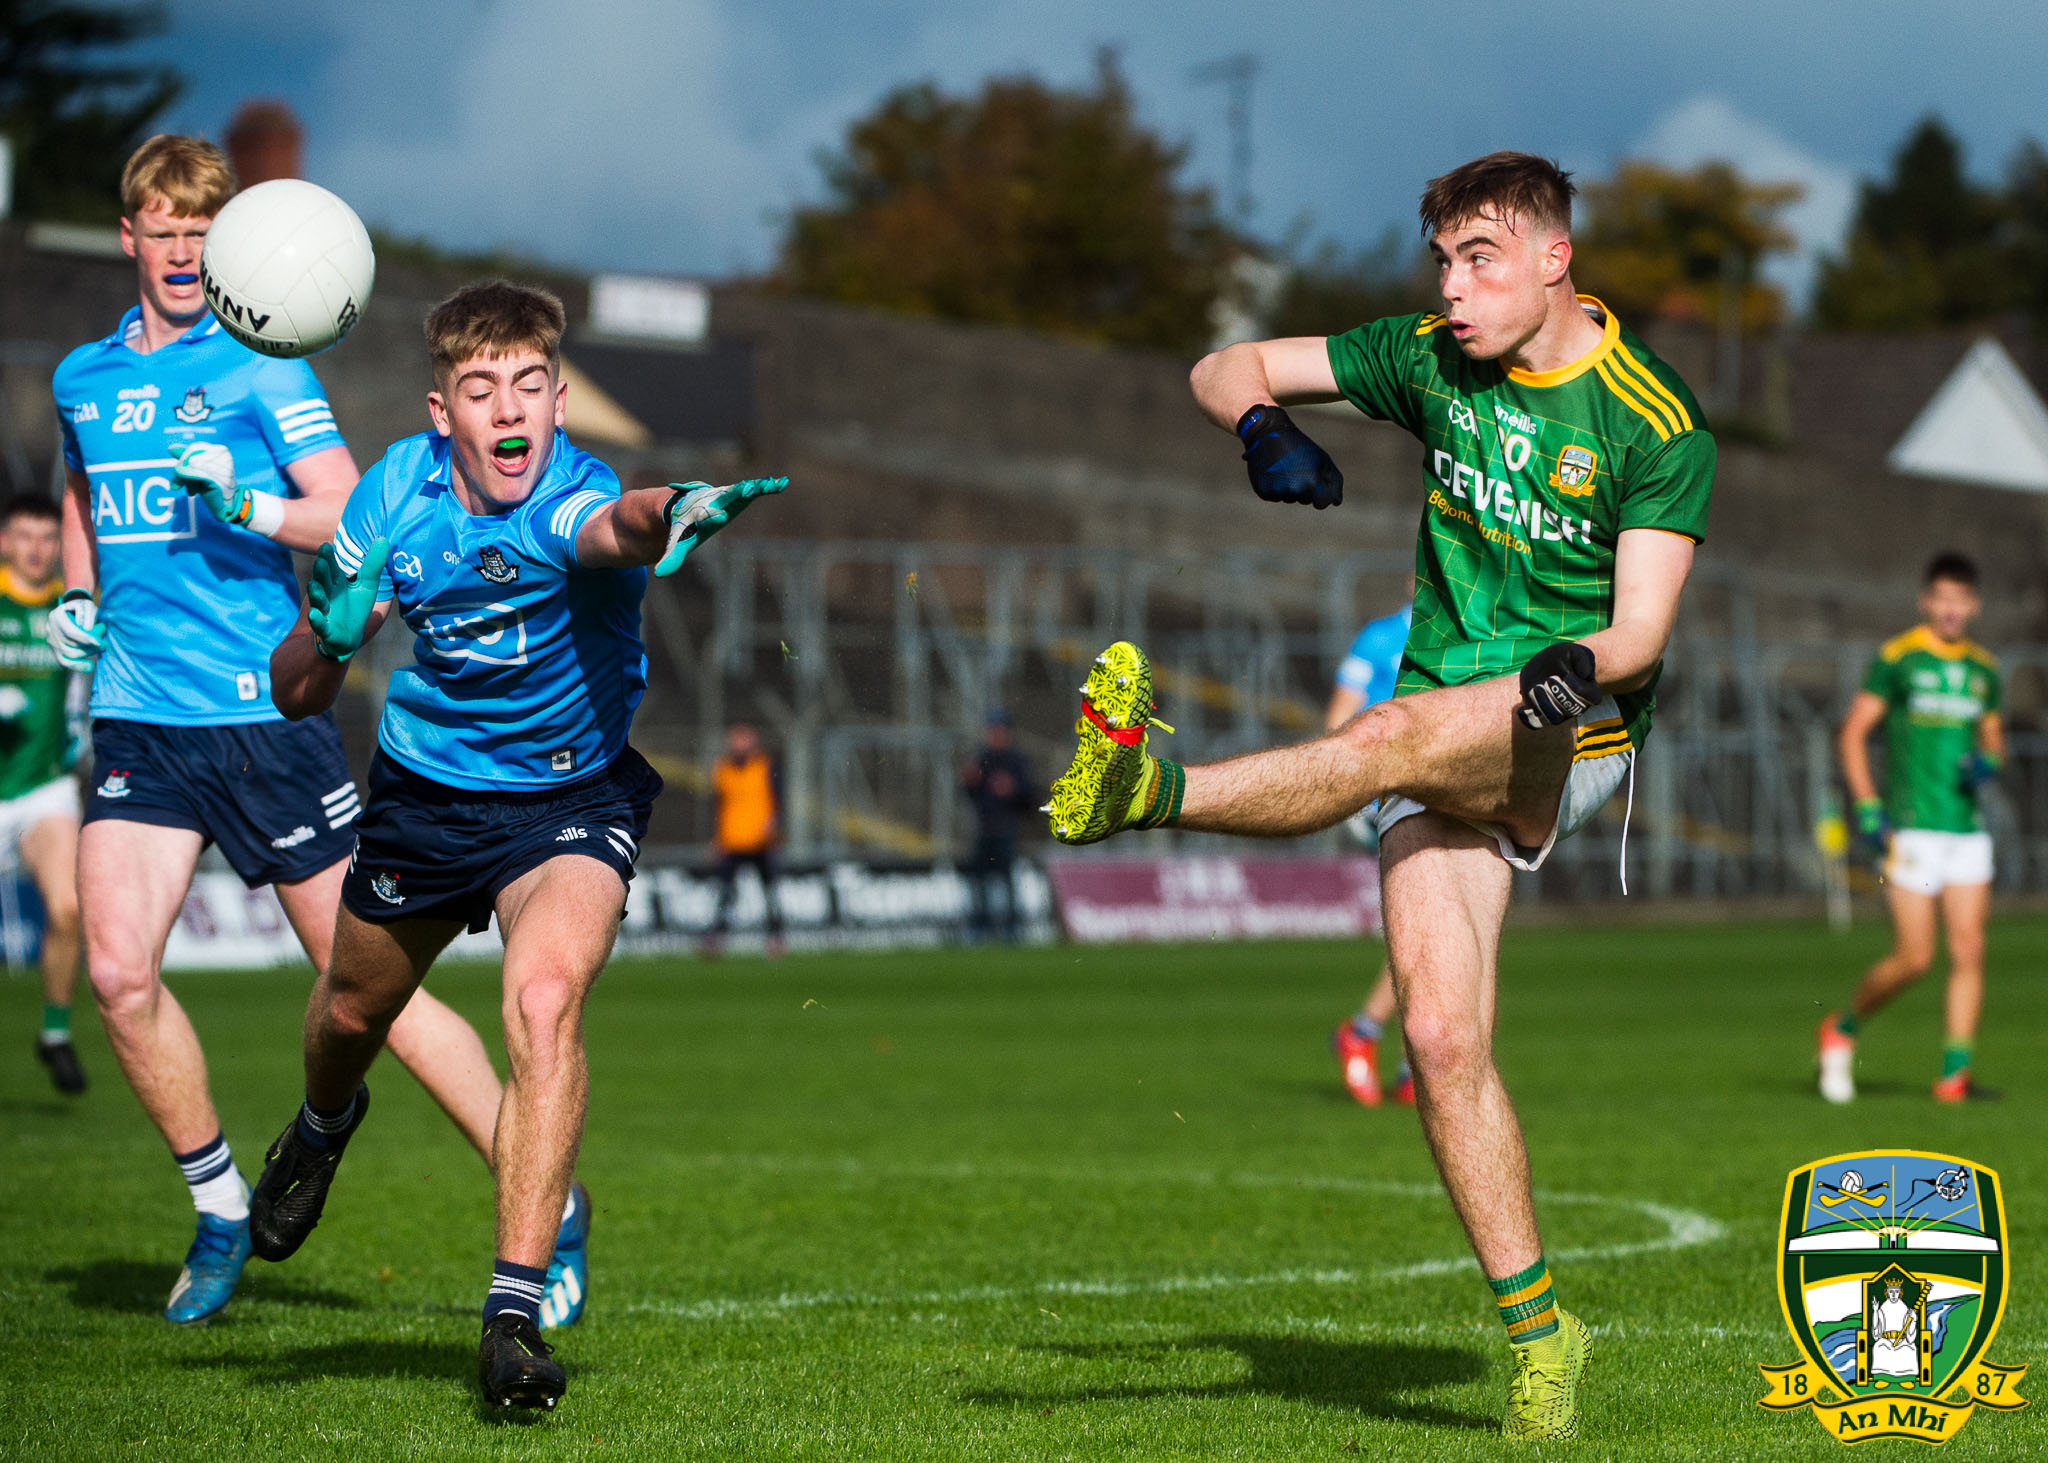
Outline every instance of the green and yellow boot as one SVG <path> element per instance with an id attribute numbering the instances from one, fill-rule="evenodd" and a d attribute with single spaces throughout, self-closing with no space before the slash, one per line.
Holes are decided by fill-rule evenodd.
<path id="1" fill-rule="evenodd" d="M 1590 1332 L 1576 1316 L 1559 1308 L 1559 1329 L 1548 1337 L 1512 1348 L 1515 1368 L 1502 1430 L 1505 1438 L 1520 1440 L 1570 1440 L 1577 1436 L 1580 1418 L 1578 1391 L 1592 1354 Z"/>
<path id="2" fill-rule="evenodd" d="M 1155 827 L 1179 813 L 1186 773 L 1179 765 L 1147 754 L 1147 727 L 1156 726 L 1171 733 L 1172 729 L 1154 718 L 1151 669 L 1142 649 L 1120 640 L 1096 658 L 1084 683 L 1082 714 L 1076 725 L 1078 748 L 1066 772 L 1055 782 L 1045 808 L 1054 839 L 1069 845 L 1093 843 L 1125 829 Z"/>

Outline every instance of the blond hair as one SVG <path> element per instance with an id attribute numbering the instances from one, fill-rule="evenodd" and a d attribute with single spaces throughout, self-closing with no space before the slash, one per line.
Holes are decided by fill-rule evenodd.
<path id="1" fill-rule="evenodd" d="M 227 158 L 217 147 L 201 138 L 159 133 L 141 144 L 131 156 L 122 172 L 121 193 L 124 216 L 132 219 L 160 200 L 173 216 L 211 218 L 219 212 L 236 192 L 236 179 Z"/>
<path id="2" fill-rule="evenodd" d="M 460 364 L 481 357 L 500 358 L 529 348 L 545 357 L 552 368 L 559 365 L 560 345 L 566 326 L 566 314 L 561 300 L 548 290 L 498 279 L 465 285 L 433 308 L 423 326 L 436 380 L 441 382 Z"/>

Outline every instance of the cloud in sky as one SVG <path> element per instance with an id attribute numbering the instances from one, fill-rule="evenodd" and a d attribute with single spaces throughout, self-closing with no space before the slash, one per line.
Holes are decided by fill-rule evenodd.
<path id="1" fill-rule="evenodd" d="M 1677 168 L 1692 168 L 1711 161 L 1727 162 L 1754 182 L 1797 182 L 1804 191 L 1802 198 L 1787 206 L 1780 217 L 1798 242 L 1794 251 L 1768 260 L 1765 272 L 1798 304 L 1807 300 L 1820 256 L 1838 249 L 1847 232 L 1856 203 L 1857 179 L 1849 168 L 1826 162 L 1793 144 L 1771 127 L 1747 115 L 1721 95 L 1698 95 L 1685 100 L 1660 116 L 1628 150 L 1630 154 Z"/>
<path id="2" fill-rule="evenodd" d="M 1801 289 L 1817 251 L 1837 238 L 1855 173 L 1875 172 L 1917 116 L 1939 109 L 1985 164 L 1999 162 L 2021 134 L 2048 132 L 2037 58 L 2048 51 L 2048 5 L 1995 0 L 1960 9 L 1930 0 L 1724 0 L 1710 11 L 1599 0 L 1546 0 L 1540 7 L 1416 7 L 1389 0 L 1277 0 L 1253 14 L 1237 0 L 583 0 L 355 0 L 334 7 L 280 6 L 273 0 L 171 0 L 172 32 L 154 49 L 193 79 L 171 122 L 217 135 L 243 98 L 281 95 L 306 119 L 309 175 L 344 192 L 373 223 L 455 247 L 500 246 L 574 265 L 720 273 L 769 265 L 782 213 L 819 189 L 813 158 L 893 86 L 927 77 L 964 91 L 991 75 L 1032 71 L 1064 85 L 1086 80 L 1098 45 L 1117 44 L 1145 121 L 1192 148 L 1190 174 L 1223 190 L 1228 150 L 1221 92 L 1192 81 L 1191 67 L 1245 49 L 1262 62 L 1252 109 L 1258 229 L 1280 238 L 1299 217 L 1346 242 L 1369 242 L 1390 224 L 1412 229 L 1415 199 L 1426 177 L 1493 147 L 1541 150 L 1595 177 L 1631 153 L 1681 164 L 1723 154 L 1758 175 L 1799 177 L 1810 190 L 1791 218 L 1803 249 L 1778 267 Z"/>

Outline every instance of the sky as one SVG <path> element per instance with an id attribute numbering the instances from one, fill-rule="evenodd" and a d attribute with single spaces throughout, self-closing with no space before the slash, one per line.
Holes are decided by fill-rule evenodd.
<path id="1" fill-rule="evenodd" d="M 1413 224 L 1415 198 L 1426 178 L 1495 147 L 1540 151 L 1593 178 L 1628 156 L 1686 165 L 1722 157 L 1759 180 L 1798 180 L 1808 191 L 1786 218 L 1802 242 L 1774 273 L 1802 297 L 1817 256 L 1840 241 L 1861 177 L 1877 175 L 1917 118 L 1938 111 L 1963 140 L 1974 173 L 1995 178 L 2022 137 L 2048 138 L 2048 6 L 1985 0 L 1966 6 L 1887 0 L 1725 0 L 1703 7 L 1578 0 L 1391 4 L 1378 0 L 1122 0 L 870 0 L 363 0 L 312 8 L 257 0 L 170 0 L 171 30 L 148 46 L 191 80 L 169 123 L 218 137 L 242 99 L 282 97 L 307 125 L 306 175 L 342 193 L 373 226 L 457 248 L 499 248 L 578 267 L 719 276 L 769 267 L 787 211 L 819 194 L 817 156 L 892 87 L 925 78 L 964 91 L 991 75 L 1034 73 L 1063 85 L 1086 82 L 1099 46 L 1117 46 L 1145 122 L 1191 149 L 1186 176 L 1228 192 L 1230 144 L 1223 89 L 1190 76 L 1200 64 L 1243 51 L 1259 59 L 1252 109 L 1254 230 L 1273 240 L 1301 231 L 1358 245 Z"/>

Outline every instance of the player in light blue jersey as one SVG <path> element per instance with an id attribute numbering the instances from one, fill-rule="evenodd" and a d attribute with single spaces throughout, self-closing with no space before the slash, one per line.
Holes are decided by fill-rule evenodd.
<path id="1" fill-rule="evenodd" d="M 250 888 L 270 883 L 316 970 L 325 967 L 360 802 L 331 717 L 288 723 L 270 700 L 269 653 L 298 617 L 292 550 L 314 551 L 328 539 L 358 474 L 318 382 L 304 361 L 267 359 L 237 343 L 207 314 L 196 272 L 208 224 L 235 189 L 225 158 L 201 139 L 159 135 L 139 148 L 124 171 L 122 240 L 139 267 L 140 302 L 110 335 L 70 353 L 52 381 L 64 433 L 63 568 L 68 589 L 49 615 L 50 641 L 70 670 L 91 672 L 95 777 L 79 842 L 78 878 L 88 974 L 112 1047 L 126 1077 L 180 1165 L 198 1211 L 198 1230 L 164 1313 L 173 1322 L 201 1321 L 228 1303 L 249 1253 L 247 1189 L 224 1138 L 195 1029 L 159 975 L 164 948 L 203 849 L 214 842 Z M 459 1016 L 423 992 L 391 1031 L 391 1046 L 489 1163 L 499 1088 L 480 1038 Z"/>
<path id="2" fill-rule="evenodd" d="M 1326 730 L 1335 731 L 1365 707 L 1392 697 L 1412 620 L 1412 601 L 1395 612 L 1367 623 L 1359 632 L 1339 666 L 1333 693 L 1326 714 Z M 1387 1098 L 1404 1105 L 1413 1105 L 1413 1082 L 1405 1060 L 1391 1085 L 1381 1082 L 1380 1048 L 1385 1027 L 1397 1010 L 1391 970 L 1383 961 L 1381 972 L 1359 1012 L 1338 1026 L 1331 1038 L 1348 1089 L 1360 1104 L 1374 1108 Z M 1377 844 L 1374 817 L 1377 805 L 1369 805 L 1344 824 L 1370 846 Z"/>
<path id="3" fill-rule="evenodd" d="M 626 739 L 647 679 L 638 612 L 650 562 L 665 575 L 753 498 L 785 487 L 782 479 L 622 491 L 613 472 L 566 440 L 559 348 L 566 317 L 553 295 L 500 281 L 468 286 L 435 308 L 425 325 L 435 380 L 427 401 L 434 431 L 396 443 L 359 483 L 308 588 L 308 610 L 272 657 L 272 696 L 290 717 L 322 715 L 340 689 L 347 659 L 395 612 L 413 635 L 414 663 L 392 677 L 330 962 L 311 996 L 305 1030 L 306 1100 L 271 1148 L 251 1204 L 255 1251 L 273 1261 L 290 1257 L 316 1225 L 343 1150 L 368 1110 L 363 1078 L 392 1023 L 450 940 L 497 919 L 503 939 L 505 1037 L 510 1070 L 496 1124 L 497 1259 L 483 1311 L 478 1380 L 489 1405 L 554 1407 L 567 1381 L 542 1337 L 550 1246 L 581 1138 L 587 1095 L 581 1006 L 612 948 L 659 779 Z"/>

